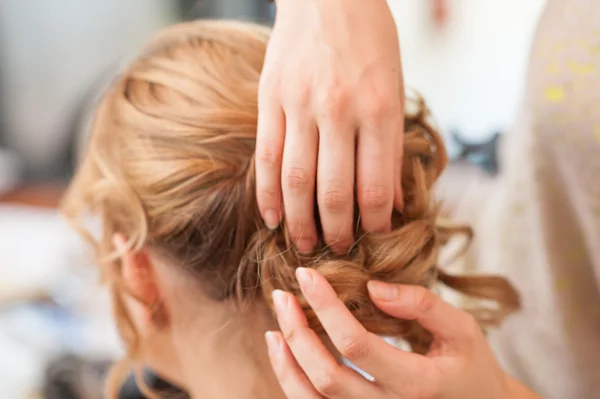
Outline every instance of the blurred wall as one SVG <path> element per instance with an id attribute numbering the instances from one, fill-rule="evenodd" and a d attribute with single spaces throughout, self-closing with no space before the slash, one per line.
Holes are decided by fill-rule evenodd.
<path id="1" fill-rule="evenodd" d="M 53 165 L 63 157 L 75 108 L 97 79 L 137 47 L 157 29 L 179 18 L 202 16 L 268 20 L 271 7 L 265 0 L 183 0 L 175 1 L 153 0 L 113 0 L 93 1 L 67 0 L 1 0 L 0 5 L 0 99 L 3 141 L 24 156 L 30 168 L 42 173 L 51 173 Z M 450 7 L 448 24 L 442 29 L 435 28 L 430 11 L 432 0 L 389 0 L 399 26 L 406 79 L 409 86 L 418 89 L 428 100 L 442 128 L 446 130 L 457 128 L 472 137 L 487 135 L 494 129 L 507 127 L 515 116 L 521 95 L 529 46 L 544 0 L 447 0 Z"/>
<path id="2" fill-rule="evenodd" d="M 509 127 L 517 113 L 523 88 L 530 44 L 545 0 L 447 0 L 449 8 L 448 24 L 440 30 L 434 25 L 431 15 L 431 0 L 388 0 L 397 20 L 401 43 L 405 76 L 408 86 L 416 89 L 425 96 L 438 122 L 443 129 L 457 129 L 472 138 L 482 138 L 495 129 Z"/>
<path id="3" fill-rule="evenodd" d="M 91 1 L 69 0 L 1 0 L 0 5 L 0 115 L 1 119 L 0 144 L 16 150 L 21 155 L 30 178 L 60 177 L 70 165 L 67 151 L 72 133 L 73 124 L 79 105 L 89 98 L 92 90 L 104 81 L 103 77 L 114 72 L 116 66 L 159 28 L 175 21 L 202 17 L 231 18 L 268 22 L 272 19 L 273 6 L 264 0 L 116 0 Z M 0 162 L 3 156 L 0 147 Z"/>
<path id="4" fill-rule="evenodd" d="M 2 82 L 0 96 L 3 118 L 3 141 L 26 158 L 30 168 L 49 173 L 59 157 L 64 156 L 64 149 L 69 139 L 68 128 L 76 105 L 100 76 L 136 48 L 156 30 L 174 20 L 176 2 L 160 0 L 112 0 L 92 1 L 70 0 L 51 1 L 45 0 L 1 0 L 0 5 L 0 78 Z"/>

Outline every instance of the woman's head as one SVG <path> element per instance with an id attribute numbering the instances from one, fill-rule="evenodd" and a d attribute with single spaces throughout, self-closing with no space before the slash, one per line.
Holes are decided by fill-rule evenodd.
<path id="1" fill-rule="evenodd" d="M 465 231 L 439 224 L 430 189 L 446 164 L 446 153 L 438 133 L 427 124 L 424 106 L 419 101 L 416 113 L 407 116 L 402 181 L 405 209 L 392 215 L 393 232 L 371 236 L 357 229 L 357 242 L 346 256 L 336 255 L 321 242 L 311 255 L 297 252 L 283 227 L 271 231 L 264 226 L 256 205 L 254 181 L 254 152 L 257 118 L 257 89 L 269 34 L 266 28 L 237 22 L 201 21 L 174 26 L 160 33 L 111 85 L 98 106 L 87 153 L 65 199 L 64 210 L 71 221 L 91 241 L 113 295 L 116 319 L 130 357 L 148 363 L 167 374 L 166 368 L 184 368 L 185 348 L 195 341 L 217 336 L 242 335 L 249 339 L 248 351 L 264 330 L 277 326 L 270 312 L 272 291 L 278 288 L 296 294 L 307 313 L 311 327 L 320 332 L 321 327 L 303 299 L 293 273 L 299 265 L 321 271 L 353 314 L 373 333 L 406 338 L 415 350 L 423 351 L 430 343 L 429 335 L 413 322 L 395 320 L 382 313 L 370 302 L 365 285 L 370 279 L 432 287 L 439 281 L 472 295 L 499 300 L 511 310 L 519 303 L 509 285 L 499 278 L 449 277 L 438 268 L 438 250 L 453 233 Z M 101 219 L 100 237 L 85 232 L 83 218 L 88 212 Z M 244 330 L 226 329 L 226 325 L 242 326 Z M 491 319 L 503 314 L 501 309 Z"/>

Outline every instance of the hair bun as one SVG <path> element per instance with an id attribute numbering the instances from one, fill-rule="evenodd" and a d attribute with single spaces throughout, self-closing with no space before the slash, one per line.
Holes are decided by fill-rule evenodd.
<path id="1" fill-rule="evenodd" d="M 318 319 L 304 298 L 295 277 L 295 270 L 299 267 L 312 268 L 324 276 L 336 292 L 339 298 L 368 331 L 379 335 L 404 338 L 416 352 L 425 352 L 431 342 L 431 335 L 414 321 L 396 319 L 380 311 L 370 299 L 367 289 L 368 280 L 377 280 L 394 284 L 417 285 L 432 289 L 439 283 L 471 297 L 488 300 L 485 305 L 470 310 L 482 325 L 497 324 L 507 315 L 519 307 L 519 297 L 511 285 L 503 278 L 492 276 L 451 276 L 438 267 L 438 250 L 455 235 L 472 235 L 471 229 L 465 226 L 455 226 L 438 218 L 438 206 L 431 196 L 431 188 L 446 165 L 447 159 L 443 143 L 439 135 L 426 121 L 428 111 L 420 99 L 417 113 L 406 117 L 402 182 L 405 206 L 402 213 L 394 211 L 392 215 L 392 231 L 384 234 L 368 234 L 359 230 L 356 235 L 358 239 L 352 249 L 344 256 L 336 255 L 321 241 L 312 254 L 304 255 L 297 252 L 284 227 L 274 231 L 260 230 L 251 238 L 241 265 L 237 285 L 239 297 L 244 298 L 244 288 L 259 287 L 266 303 L 272 307 L 272 292 L 277 289 L 295 294 L 306 315 L 310 327 L 318 333 L 324 332 Z"/>
<path id="2" fill-rule="evenodd" d="M 369 331 L 383 336 L 402 337 L 408 340 L 415 349 L 430 341 L 429 334 L 413 321 L 399 320 L 384 313 L 375 306 L 368 295 L 367 286 L 368 281 L 373 280 L 430 287 L 436 279 L 436 267 L 437 249 L 434 225 L 427 221 L 419 220 L 407 224 L 387 234 L 375 235 L 365 235 L 359 240 L 348 254 L 344 256 L 337 255 L 324 246 L 320 246 L 313 254 L 307 255 L 300 254 L 285 239 L 287 232 L 282 229 L 275 231 L 262 230 L 258 235 L 267 235 L 255 240 L 255 245 L 249 253 L 259 268 L 257 275 L 261 278 L 256 282 L 260 287 L 265 301 L 272 307 L 272 292 L 277 289 L 289 292 L 296 296 L 307 318 L 310 327 L 318 333 L 324 333 L 323 328 L 315 314 L 304 298 L 295 276 L 295 272 L 298 267 L 312 268 L 324 276 L 334 289 L 340 299 L 352 313 Z M 241 285 L 248 286 L 248 280 Z"/>

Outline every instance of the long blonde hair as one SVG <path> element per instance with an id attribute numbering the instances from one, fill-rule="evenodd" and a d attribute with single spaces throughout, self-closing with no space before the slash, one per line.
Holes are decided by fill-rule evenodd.
<path id="1" fill-rule="evenodd" d="M 92 244 L 113 294 L 116 319 L 127 348 L 127 357 L 134 359 L 139 351 L 139 338 L 123 303 L 123 297 L 128 294 L 121 283 L 121 262 L 111 242 L 114 233 L 124 233 L 133 249 L 149 247 L 173 260 L 173 266 L 194 274 L 202 283 L 207 295 L 216 301 L 236 297 L 244 304 L 263 299 L 270 307 L 272 290 L 281 289 L 297 295 L 311 326 L 319 333 L 323 329 L 301 294 L 293 272 L 300 266 L 313 268 L 323 274 L 358 320 L 371 332 L 406 339 L 418 353 L 426 351 L 431 341 L 430 334 L 413 321 L 397 320 L 378 310 L 368 298 L 366 283 L 372 279 L 391 283 L 414 284 L 432 288 L 439 282 L 466 294 L 497 302 L 477 313 L 482 324 L 493 324 L 520 305 L 517 294 L 503 278 L 489 276 L 449 276 L 438 265 L 438 250 L 455 234 L 470 234 L 469 228 L 451 226 L 438 220 L 438 207 L 432 197 L 432 187 L 448 161 L 440 135 L 427 122 L 427 111 L 422 101 L 417 100 L 418 111 L 405 116 L 405 136 L 402 184 L 405 205 L 403 211 L 392 213 L 393 230 L 386 234 L 366 234 L 359 229 L 355 245 L 347 255 L 337 256 L 320 240 L 316 250 L 308 256 L 298 253 L 290 241 L 284 226 L 272 231 L 264 227 L 256 204 L 254 176 L 254 154 L 257 123 L 257 89 L 269 35 L 267 28 L 245 23 L 221 21 L 198 21 L 174 26 L 159 33 L 108 89 L 97 109 L 87 153 L 64 201 L 63 210 L 71 222 Z M 83 218 L 88 212 L 101 219 L 102 232 L 98 239 L 86 230 Z"/>

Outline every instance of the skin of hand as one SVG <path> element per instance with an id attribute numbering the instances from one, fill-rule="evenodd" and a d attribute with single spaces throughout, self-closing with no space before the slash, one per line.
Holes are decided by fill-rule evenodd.
<path id="1" fill-rule="evenodd" d="M 390 216 L 394 206 L 401 210 L 402 202 L 400 179 L 403 137 L 404 94 L 397 29 L 387 2 L 383 0 L 277 0 L 277 14 L 266 55 L 258 93 L 258 126 L 256 148 L 256 185 L 258 205 L 266 225 L 276 229 L 284 216 L 292 239 L 300 251 L 310 251 L 318 241 L 314 205 L 316 196 L 325 242 L 340 254 L 353 244 L 354 229 L 353 218 L 355 188 L 363 229 L 368 232 L 384 232 L 390 230 Z"/>
<path id="2" fill-rule="evenodd" d="M 298 268 L 297 278 L 307 301 L 316 313 L 333 345 L 349 361 L 372 376 L 375 381 L 369 381 L 350 368 L 339 364 L 308 324 L 295 297 L 283 291 L 274 292 L 273 297 L 281 331 L 266 332 L 266 336 L 272 367 L 288 399 L 318 399 L 322 398 L 369 399 L 542 399 L 502 372 L 480 327 L 471 315 L 450 305 L 423 287 L 386 284 L 374 281 L 369 283 L 370 297 L 381 310 L 395 317 L 417 321 L 434 335 L 433 345 L 426 356 L 399 350 L 365 329 L 350 313 L 323 276 L 314 270 Z"/>

